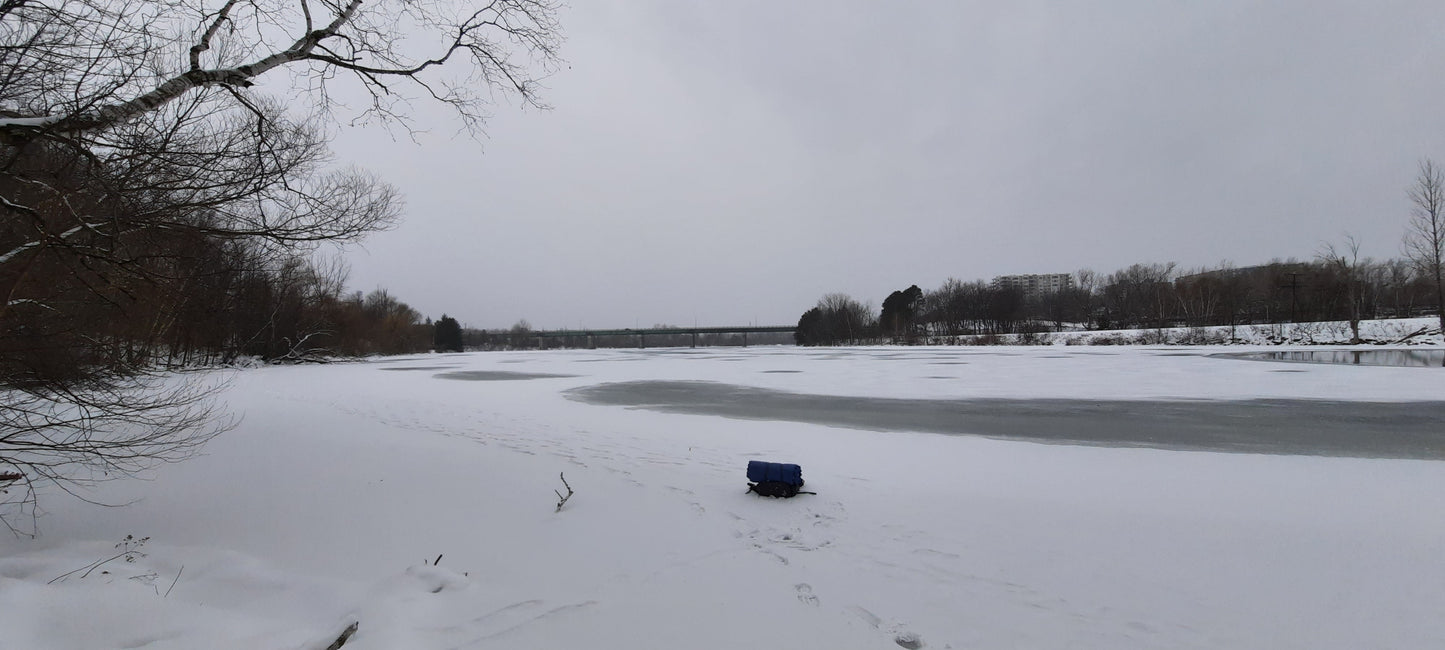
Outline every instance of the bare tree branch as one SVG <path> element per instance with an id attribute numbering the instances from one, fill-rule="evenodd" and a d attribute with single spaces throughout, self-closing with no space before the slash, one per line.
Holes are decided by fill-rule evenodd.
<path id="1" fill-rule="evenodd" d="M 1405 254 L 1422 274 L 1428 278 L 1434 288 L 1436 303 L 1439 307 L 1439 320 L 1442 333 L 1445 333 L 1445 173 L 1429 159 L 1420 161 L 1418 177 L 1407 193 L 1414 206 L 1403 243 Z"/>
<path id="2" fill-rule="evenodd" d="M 559 473 L 559 477 L 568 491 L 564 496 L 560 491 L 554 490 L 559 499 L 554 512 L 559 512 L 574 493 L 574 491 L 566 481 L 564 473 Z"/>
<path id="3" fill-rule="evenodd" d="M 184 66 L 171 67 L 153 61 L 168 44 L 183 45 L 188 37 L 156 27 L 184 22 L 184 8 L 160 3 L 136 16 L 120 13 L 97 0 L 54 8 L 19 5 L 2 11 L 19 17 L 22 41 L 0 42 L 0 49 L 13 48 L 17 64 L 59 63 L 54 82 L 26 85 L 10 102 L 18 114 L 0 121 L 0 131 L 16 135 L 39 131 L 73 134 L 107 129 L 150 112 L 193 91 L 210 87 L 251 88 L 259 77 L 286 65 L 303 64 L 297 74 L 313 76 L 322 87 L 340 70 L 349 71 L 374 97 L 367 115 L 404 124 L 409 119 L 381 100 L 394 93 L 381 77 L 408 79 L 435 99 L 454 108 L 469 130 L 481 126 L 483 99 L 458 90 L 474 85 L 493 86 L 516 94 L 526 105 L 545 107 L 538 95 L 534 67 L 544 74 L 557 62 L 560 37 L 552 0 L 492 0 L 469 12 L 451 13 L 446 3 L 388 0 L 363 5 L 361 0 L 329 5 L 329 22 L 314 29 L 312 6 L 304 0 L 296 2 L 296 12 L 276 12 L 254 2 L 228 0 L 216 10 L 196 16 L 206 27 L 188 44 Z M 258 27 L 230 39 L 249 42 L 242 49 L 256 53 L 252 60 L 207 67 L 202 60 L 225 25 L 235 25 L 235 12 L 249 14 Z M 461 84 L 442 83 L 455 90 L 438 94 L 427 75 L 436 68 L 459 66 Z M 271 30 L 258 26 L 262 19 L 299 33 L 286 46 L 265 50 Z M 64 45 L 96 53 L 79 61 L 66 58 Z M 70 87 L 78 91 L 68 100 L 56 93 Z M 0 82 L 0 108 L 6 108 L 6 94 Z M 293 15 L 297 24 L 287 27 L 284 23 Z M 160 75 L 146 74 L 153 67 Z M 147 76 L 155 80 L 145 88 Z"/>

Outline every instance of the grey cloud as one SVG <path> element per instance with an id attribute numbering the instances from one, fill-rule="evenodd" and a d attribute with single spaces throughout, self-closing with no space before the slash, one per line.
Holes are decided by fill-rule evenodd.
<path id="1" fill-rule="evenodd" d="M 986 3 L 676 2 L 579 2 L 564 15 L 569 66 L 549 80 L 550 113 L 498 106 L 484 142 L 451 141 L 443 125 L 417 145 L 387 141 L 366 130 L 341 133 L 339 153 L 396 181 L 408 195 L 409 220 L 350 256 L 359 289 L 383 284 L 426 314 L 448 312 L 475 326 L 505 326 L 522 316 L 543 327 L 793 322 L 822 292 L 843 291 L 876 303 L 895 288 L 1008 273 L 1069 271 L 1086 265 L 1105 272 L 1141 260 L 1175 260 L 1186 266 L 1310 256 L 1320 241 L 1354 231 L 1372 256 L 1395 256 L 1407 213 L 1404 191 L 1419 157 L 1445 156 L 1442 12 L 1435 3 L 1207 2 Z"/>

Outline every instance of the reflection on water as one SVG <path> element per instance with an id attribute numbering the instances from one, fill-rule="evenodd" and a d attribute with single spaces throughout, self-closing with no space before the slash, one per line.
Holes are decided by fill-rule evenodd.
<path id="1" fill-rule="evenodd" d="M 1445 350 L 1313 350 L 1309 351 L 1290 351 L 1270 352 L 1246 355 L 1251 358 L 1276 361 L 1379 366 L 1416 367 L 1445 367 Z"/>

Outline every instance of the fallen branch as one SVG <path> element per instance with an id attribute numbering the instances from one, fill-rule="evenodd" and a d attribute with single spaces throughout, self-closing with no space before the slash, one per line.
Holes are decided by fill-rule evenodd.
<path id="1" fill-rule="evenodd" d="M 559 473 L 559 477 L 567 489 L 567 493 L 564 497 L 560 491 L 553 490 L 559 498 L 555 512 L 560 512 L 566 502 L 574 493 L 574 491 L 566 481 L 564 473 Z"/>
<path id="2" fill-rule="evenodd" d="M 357 631 L 359 627 L 359 622 L 352 622 L 331 645 L 327 646 L 324 650 L 337 650 L 343 646 Z"/>
<path id="3" fill-rule="evenodd" d="M 1429 327 L 1423 327 L 1412 333 L 1399 338 L 1390 343 L 1396 344 L 1403 343 L 1415 337 L 1420 336 L 1427 335 L 1431 332 Z"/>

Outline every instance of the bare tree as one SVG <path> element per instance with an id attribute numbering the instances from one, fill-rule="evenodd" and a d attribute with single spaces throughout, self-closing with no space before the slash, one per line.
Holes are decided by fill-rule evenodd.
<path id="1" fill-rule="evenodd" d="M 155 463 L 183 458 L 224 425 L 204 399 L 210 392 L 180 379 L 153 377 L 147 372 L 164 346 L 184 345 L 180 323 L 187 314 L 207 311 L 192 297 L 201 283 L 243 280 L 253 267 L 285 268 L 286 261 L 324 242 L 349 242 L 390 225 L 402 209 L 396 190 L 365 172 L 332 164 L 327 131 L 339 121 L 374 121 L 413 132 L 412 101 L 439 102 L 453 110 L 464 129 L 477 134 L 496 95 L 515 97 L 525 106 L 543 107 L 536 81 L 553 67 L 560 39 L 553 0 L 495 0 L 479 3 L 420 0 L 250 0 L 118 2 L 111 0 L 0 0 L 0 477 L 0 489 L 49 481 L 62 482 L 131 474 Z M 262 77 L 273 90 L 293 86 L 285 104 L 262 93 Z M 339 116 L 350 94 L 367 98 L 354 114 Z M 275 336 L 283 313 L 272 311 L 266 331 Z M 284 342 L 293 350 L 305 347 L 299 334 Z M 401 331 L 415 312 L 392 319 Z M 243 267 L 213 262 L 228 255 Z M 254 303 L 282 307 L 285 299 Z"/>
<path id="2" fill-rule="evenodd" d="M 507 340 L 512 349 L 523 349 L 533 346 L 534 340 L 533 328 L 529 321 L 525 319 L 520 319 L 507 331 Z"/>
<path id="3" fill-rule="evenodd" d="M 1116 326 L 1141 327 L 1152 325 L 1157 328 L 1165 327 L 1170 319 L 1169 308 L 1175 304 L 1173 281 L 1176 275 L 1176 263 L 1135 264 L 1110 274 L 1104 279 L 1100 290 L 1103 302 Z"/>
<path id="4" fill-rule="evenodd" d="M 1338 248 L 1332 243 L 1324 243 L 1317 254 L 1317 259 L 1336 274 L 1343 285 L 1349 324 L 1351 331 L 1351 344 L 1360 344 L 1359 324 L 1362 317 L 1364 298 L 1363 284 L 1364 284 L 1363 266 L 1368 266 L 1368 259 L 1363 264 L 1359 257 L 1360 242 L 1350 234 L 1344 234 L 1344 245 Z"/>
<path id="5" fill-rule="evenodd" d="M 824 321 L 829 325 L 833 341 L 847 344 L 857 344 L 871 337 L 875 326 L 872 308 L 844 293 L 831 293 L 824 296 L 818 301 L 817 306 L 824 315 Z"/>
<path id="6" fill-rule="evenodd" d="M 1445 174 L 1428 158 L 1419 164 L 1419 173 L 1414 184 L 1408 190 L 1409 198 L 1414 206 L 1404 241 L 1404 249 L 1407 257 L 1433 284 L 1441 329 L 1445 333 Z"/>
<path id="7" fill-rule="evenodd" d="M 531 63 L 550 70 L 560 39 L 552 0 L 494 0 L 479 3 L 436 0 L 325 0 L 120 3 L 103 0 L 73 0 L 61 3 L 9 0 L 0 5 L 0 16 L 7 28 L 0 49 L 0 64 L 10 71 L 2 101 L 13 114 L 0 128 L 6 133 L 74 134 L 104 130 L 151 112 L 186 95 L 210 89 L 220 89 L 235 107 L 250 109 L 250 92 L 258 78 L 277 68 L 291 68 L 321 110 L 334 109 L 333 83 L 349 78 L 371 96 L 360 116 L 410 127 L 410 97 L 402 93 L 404 87 L 453 108 L 467 128 L 478 128 L 485 117 L 486 96 L 495 89 L 516 94 L 526 105 L 542 106 Z"/>
<path id="8" fill-rule="evenodd" d="M 806 311 L 800 318 L 794 341 L 799 345 L 849 345 L 859 343 L 871 337 L 876 327 L 871 307 L 843 293 L 830 293 L 821 298 L 814 307 Z"/>
<path id="9" fill-rule="evenodd" d="M 931 326 L 930 333 L 935 335 L 954 336 L 961 334 L 967 325 L 968 313 L 966 305 L 967 295 L 967 288 L 965 283 L 954 278 L 948 278 L 939 288 L 924 293 L 924 320 Z"/>
<path id="10" fill-rule="evenodd" d="M 0 163 L 7 171 L 44 149 L 78 159 L 69 165 L 89 167 L 94 194 L 135 208 L 133 220 L 114 222 L 116 206 L 78 206 L 66 201 L 72 190 L 27 173 L 15 176 L 22 186 L 0 195 L 0 209 L 34 226 L 0 249 L 0 274 L 1 318 L 13 299 L 14 285 L 29 275 L 29 260 L 47 247 L 68 246 L 91 232 L 115 238 L 139 221 L 233 237 L 259 237 L 289 245 L 356 238 L 389 223 L 400 209 L 393 190 L 359 171 L 320 172 L 328 157 L 320 118 L 337 110 L 332 87 L 344 78 L 371 97 L 357 117 L 413 129 L 405 87 L 454 109 L 464 127 L 476 131 L 482 123 L 489 91 L 511 92 L 527 105 L 542 106 L 529 62 L 547 70 L 554 61 L 559 37 L 551 0 L 496 0 L 475 6 L 413 0 L 268 2 L 231 0 L 221 3 L 118 3 L 105 0 L 77 0 L 57 4 L 11 0 L 0 5 Z M 252 88 L 260 76 L 278 68 L 290 69 L 312 98 L 310 114 L 295 118 Z M 45 209 L 72 217 L 46 220 Z"/>

